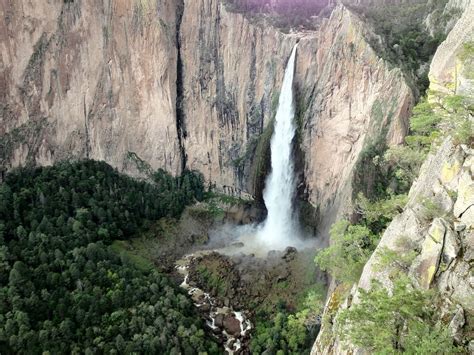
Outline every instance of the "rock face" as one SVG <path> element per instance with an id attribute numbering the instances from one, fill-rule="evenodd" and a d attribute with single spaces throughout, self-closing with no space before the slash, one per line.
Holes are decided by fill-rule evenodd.
<path id="1" fill-rule="evenodd" d="M 190 0 L 185 3 L 180 35 L 183 79 L 182 115 L 183 128 L 182 132 L 187 168 L 200 170 L 209 182 L 224 190 L 224 186 L 233 189 L 254 192 L 254 178 L 251 174 L 253 160 L 262 159 L 262 152 L 254 159 L 259 137 L 275 113 L 278 96 L 287 60 L 296 41 L 296 37 L 286 36 L 269 26 L 257 26 L 252 24 L 241 14 L 229 13 L 220 0 Z"/>
<path id="2" fill-rule="evenodd" d="M 367 43 L 367 38 L 374 36 L 369 27 L 342 5 L 336 6 L 330 18 L 321 20 L 320 29 L 309 33 L 284 34 L 267 24 L 259 25 L 239 14 L 229 12 L 220 0 L 148 1 L 144 0 L 95 2 L 91 0 L 69 2 L 35 3 L 28 1 L 2 2 L 0 88 L 2 96 L 1 153 L 1 171 L 25 164 L 50 164 L 63 159 L 89 158 L 104 160 L 120 170 L 133 175 L 140 175 L 140 167 L 162 168 L 178 174 L 184 167 L 201 171 L 209 184 L 226 193 L 258 195 L 262 190 L 269 163 L 269 142 L 281 84 L 287 60 L 293 46 L 299 40 L 295 84 L 297 88 L 298 132 L 295 153 L 299 161 L 302 186 L 306 186 L 305 196 L 319 213 L 318 218 L 323 232 L 343 207 L 350 205 L 353 171 L 362 150 L 378 137 L 392 145 L 401 142 L 406 132 L 406 120 L 413 102 L 412 94 L 401 74 L 379 58 Z"/>
<path id="3" fill-rule="evenodd" d="M 465 6 L 465 11 L 445 41 L 438 48 L 437 53 L 433 59 L 430 70 L 430 88 L 434 90 L 449 94 L 456 92 L 459 94 L 468 95 L 474 94 L 474 85 L 473 81 L 465 72 L 472 69 L 472 63 L 464 63 L 459 58 L 459 54 L 462 49 L 464 44 L 474 40 L 474 2 L 466 1 L 459 4 L 459 6 Z"/>
<path id="4" fill-rule="evenodd" d="M 174 30 L 176 26 L 176 6 L 174 1 L 74 1 L 34 2 L 5 0 L 0 3 L 2 18 L 0 25 L 1 58 L 0 63 L 2 123 L 0 127 L 2 150 L 0 158 L 3 169 L 31 163 L 45 165 L 64 159 L 85 158 L 104 160 L 123 171 L 136 173 L 134 164 L 130 164 L 130 157 L 138 156 L 155 168 L 161 167 L 175 173 L 179 171 L 180 164 L 175 115 L 177 54 Z"/>
<path id="5" fill-rule="evenodd" d="M 455 339 L 462 335 L 459 312 L 474 314 L 474 283 L 472 277 L 472 256 L 474 252 L 474 216 L 470 215 L 463 220 L 461 215 L 455 213 L 452 208 L 452 203 L 445 209 L 438 202 L 445 198 L 442 189 L 438 189 L 436 185 L 439 181 L 444 191 L 449 191 L 449 198 L 454 200 L 454 205 L 473 197 L 474 191 L 465 188 L 466 183 L 461 181 L 467 172 L 469 176 L 469 187 L 474 183 L 472 175 L 474 151 L 454 146 L 449 137 L 439 149 L 437 153 L 430 156 L 423 166 L 420 176 L 410 191 L 410 199 L 405 211 L 394 219 L 385 232 L 376 250 L 365 266 L 358 284 L 353 290 L 349 298 L 357 302 L 357 288 L 369 289 L 373 280 L 380 281 L 386 288 L 391 288 L 392 282 L 390 277 L 399 266 L 394 264 L 380 267 L 380 254 L 384 247 L 395 251 L 402 256 L 418 249 L 419 253 L 408 267 L 408 274 L 414 284 L 423 289 L 436 288 L 442 295 L 447 306 L 456 305 L 457 313 L 452 315 Z M 323 328 L 313 348 L 313 354 L 344 354 L 361 353 L 362 349 L 356 349 L 347 344 L 341 344 L 337 339 L 327 340 L 332 330 Z M 430 220 L 422 203 L 423 199 L 430 199 L 441 207 L 440 214 L 445 216 Z M 350 302 L 341 303 L 340 309 L 347 307 Z M 332 311 L 337 314 L 337 306 Z"/>
<path id="6" fill-rule="evenodd" d="M 325 313 L 337 317 L 337 310 L 349 307 L 352 302 L 358 302 L 358 288 L 369 290 L 372 280 L 377 280 L 390 290 L 392 283 L 390 276 L 400 266 L 397 264 L 380 266 L 380 254 L 386 247 L 401 256 L 417 251 L 413 261 L 406 265 L 406 272 L 416 286 L 423 289 L 434 288 L 441 292 L 450 321 L 450 327 L 453 337 L 456 341 L 468 335 L 469 329 L 463 329 L 465 315 L 474 315 L 474 288 L 472 264 L 474 252 L 474 215 L 471 211 L 474 204 L 474 150 L 466 146 L 455 145 L 450 137 L 446 137 L 437 149 L 429 155 L 422 167 L 418 178 L 413 185 L 409 194 L 409 201 L 403 213 L 395 217 L 384 233 L 377 248 L 365 266 L 360 279 L 346 300 L 341 300 L 335 305 L 328 302 Z M 459 62 L 459 55 L 464 43 L 471 38 L 472 33 L 463 33 L 474 15 L 474 4 L 470 4 L 447 39 L 438 50 L 431 66 L 432 89 L 449 94 L 470 95 L 472 86 L 458 84 L 466 81 L 466 64 Z M 332 330 L 326 325 L 322 329 L 312 350 L 312 354 L 361 354 L 365 352 L 349 344 L 343 344 L 331 335 Z M 435 219 L 427 206 L 426 201 L 437 207 Z M 455 64 L 458 71 L 452 71 Z"/>
<path id="7" fill-rule="evenodd" d="M 367 38 L 374 35 L 358 17 L 343 7 L 338 6 L 333 12 L 331 17 L 323 23 L 316 36 L 301 39 L 299 46 L 296 81 L 299 94 L 298 101 L 301 114 L 299 118 L 301 133 L 301 149 L 304 153 L 304 173 L 309 200 L 320 212 L 322 231 L 341 213 L 351 208 L 352 180 L 356 163 L 364 148 L 381 139 L 389 144 L 398 144 L 402 142 L 406 132 L 407 121 L 414 98 L 399 69 L 390 69 L 388 64 L 381 60 L 367 43 Z"/>

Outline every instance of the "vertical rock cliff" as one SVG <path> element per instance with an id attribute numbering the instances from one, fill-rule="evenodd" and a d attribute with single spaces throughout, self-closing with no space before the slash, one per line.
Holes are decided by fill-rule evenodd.
<path id="1" fill-rule="evenodd" d="M 254 25 L 241 14 L 228 12 L 220 0 L 185 0 L 180 34 L 181 52 L 183 60 L 183 139 L 186 157 L 187 167 L 201 171 L 208 182 L 223 190 L 242 190 L 255 193 L 255 164 L 261 164 L 264 157 L 263 148 L 257 151 L 258 140 L 275 113 L 279 90 L 283 79 L 284 69 L 293 45 L 297 42 L 295 36 L 286 36 L 272 27 Z"/>
<path id="2" fill-rule="evenodd" d="M 3 169 L 24 164 L 50 164 L 57 160 L 85 157 L 104 160 L 123 171 L 136 172 L 128 157 L 138 157 L 155 168 L 161 167 L 173 172 L 178 172 L 180 164 L 175 116 L 177 52 L 175 38 L 176 4 L 171 1 L 73 1 L 39 2 L 2 0 L 0 29 L 1 53 L 1 79 L 2 145 L 1 162 Z"/>
<path id="3" fill-rule="evenodd" d="M 309 38 L 303 38 L 299 47 L 296 84 L 298 89 L 300 140 L 301 149 L 304 155 L 304 173 L 308 199 L 319 212 L 321 231 L 325 230 L 334 218 L 350 209 L 353 189 L 354 170 L 363 150 L 380 140 L 390 145 L 402 143 L 407 129 L 407 121 L 414 99 L 412 92 L 400 70 L 392 67 L 378 56 L 368 43 L 368 38 L 375 36 L 371 29 L 354 14 L 342 6 L 337 6 L 330 18 L 324 21 L 315 35 Z"/>

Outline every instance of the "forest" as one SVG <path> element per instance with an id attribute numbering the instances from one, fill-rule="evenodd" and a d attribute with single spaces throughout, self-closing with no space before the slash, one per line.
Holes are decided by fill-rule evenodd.
<path id="1" fill-rule="evenodd" d="M 327 5 L 328 1 L 320 0 L 256 0 L 226 0 L 237 8 L 243 11 L 267 11 L 271 10 L 279 13 L 292 12 L 303 14 L 317 14 Z"/>
<path id="2" fill-rule="evenodd" d="M 189 298 L 166 277 L 154 270 L 140 270 L 130 262 L 114 253 L 109 246 L 114 239 L 129 239 L 149 226 L 152 221 L 167 216 L 179 216 L 186 205 L 202 198 L 204 192 L 202 177 L 194 172 L 184 172 L 182 176 L 175 178 L 162 171 L 155 172 L 151 182 L 139 181 L 120 174 L 106 163 L 93 161 L 62 162 L 52 167 L 18 169 L 9 173 L 0 188 L 0 354 L 27 353 L 87 353 L 147 353 L 192 354 L 199 352 L 218 353 L 217 344 L 205 336 L 202 322 Z"/>
<path id="3" fill-rule="evenodd" d="M 223 0 L 230 11 L 247 13 L 246 14 L 251 17 L 265 14 L 270 21 L 272 25 L 277 27 L 286 32 L 293 28 L 301 28 L 314 29 L 315 24 L 311 17 L 320 15 L 326 7 L 329 1 L 325 0 Z"/>

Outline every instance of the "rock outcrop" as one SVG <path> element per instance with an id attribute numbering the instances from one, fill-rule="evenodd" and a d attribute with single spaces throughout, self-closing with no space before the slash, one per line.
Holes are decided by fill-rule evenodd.
<path id="1" fill-rule="evenodd" d="M 474 250 L 474 215 L 469 215 L 462 221 L 463 214 L 456 213 L 453 208 L 457 203 L 461 206 L 460 210 L 468 210 L 474 195 L 472 172 L 474 168 L 474 151 L 466 147 L 454 146 L 449 137 L 441 146 L 436 153 L 431 155 L 425 163 L 418 179 L 410 191 L 410 199 L 403 213 L 394 219 L 385 232 L 376 250 L 365 266 L 358 284 L 345 302 L 341 300 L 329 310 L 329 304 L 325 310 L 337 318 L 337 311 L 349 307 L 351 303 L 358 300 L 358 288 L 369 289 L 375 279 L 389 289 L 392 287 L 391 275 L 400 268 L 398 264 L 393 264 L 381 266 L 381 256 L 386 248 L 394 251 L 400 256 L 400 260 L 414 250 L 420 251 L 408 267 L 409 276 L 417 287 L 423 289 L 436 288 L 442 295 L 446 308 L 450 308 L 454 305 L 463 312 L 474 315 L 474 285 L 472 277 L 472 257 Z M 363 353 L 363 349 L 357 349 L 349 344 L 343 344 L 336 338 L 331 338 L 331 330 L 326 327 L 322 330 L 313 348 L 313 354 L 344 354 Z M 430 200 L 439 207 L 439 217 L 432 219 L 423 201 Z M 458 336 L 462 336 L 462 326 L 456 326 Z M 454 320 L 461 317 L 456 312 L 450 315 Z"/>
<path id="2" fill-rule="evenodd" d="M 470 75 L 466 75 L 473 67 L 473 63 L 467 63 L 460 59 L 460 53 L 463 49 L 464 44 L 474 40 L 474 3 L 469 2 L 463 14 L 453 29 L 448 35 L 447 39 L 438 48 L 437 53 L 433 59 L 430 70 L 430 89 L 447 94 L 451 94 L 455 93 L 465 95 L 474 95 L 474 83 Z"/>

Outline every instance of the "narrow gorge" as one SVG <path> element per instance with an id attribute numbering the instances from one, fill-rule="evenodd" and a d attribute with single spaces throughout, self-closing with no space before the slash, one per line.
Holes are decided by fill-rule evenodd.
<path id="1" fill-rule="evenodd" d="M 435 354 L 474 352 L 473 213 L 474 2 L 467 0 L 60 0 L 45 2 L 0 0 L 0 353 L 321 354 L 371 354 L 386 353 Z"/>

